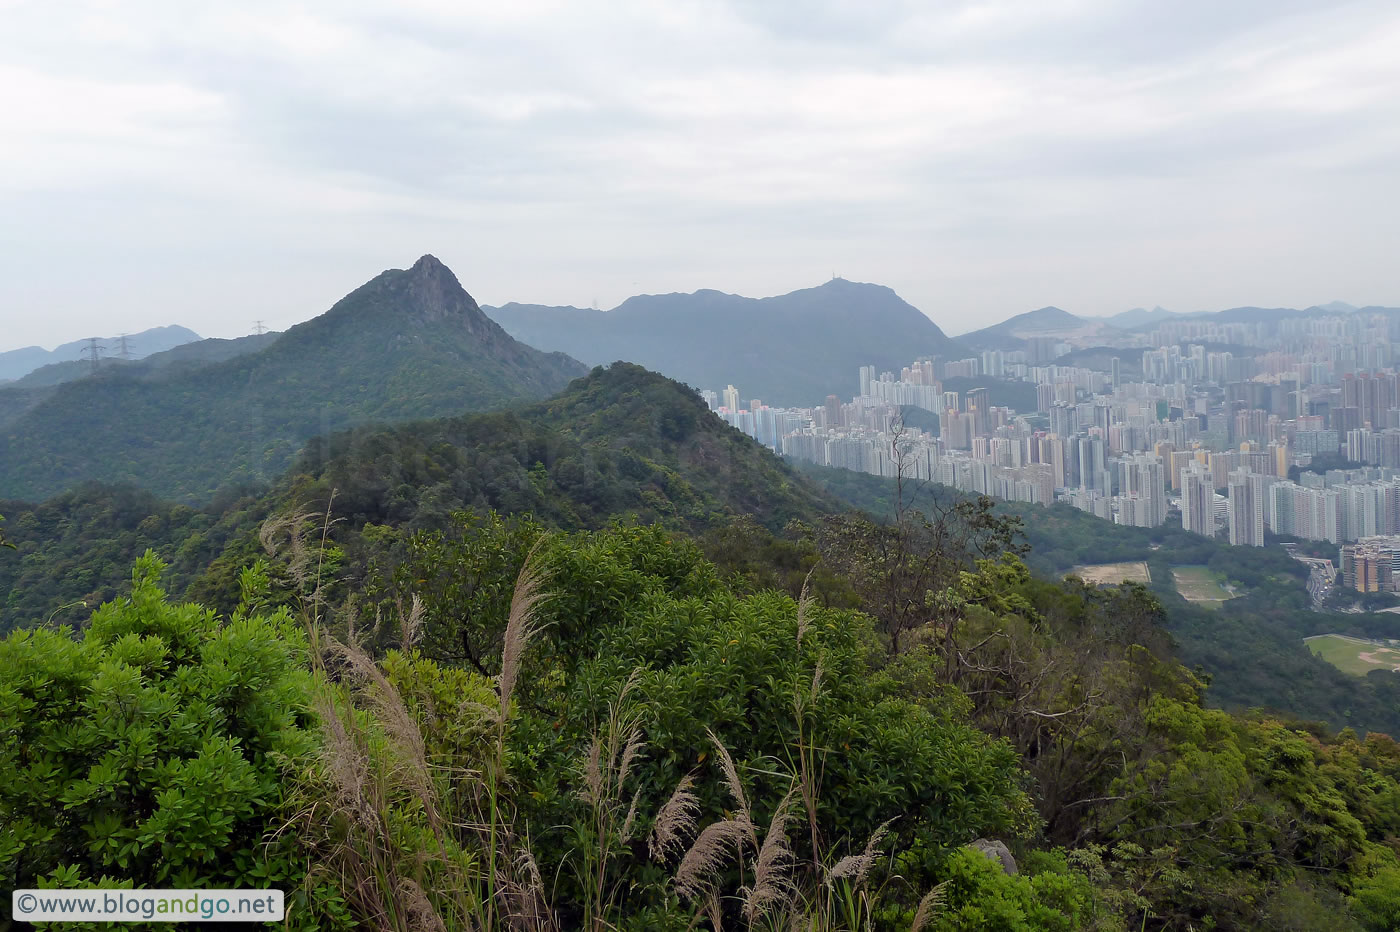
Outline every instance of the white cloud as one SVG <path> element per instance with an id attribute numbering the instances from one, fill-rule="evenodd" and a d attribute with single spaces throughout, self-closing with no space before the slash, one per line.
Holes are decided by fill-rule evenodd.
<path id="1" fill-rule="evenodd" d="M 80 0 L 71 4 L 7 2 L 0 42 L 0 208 L 10 220 L 0 238 L 0 314 L 7 344 L 60 341 L 112 320 L 120 330 L 173 321 L 224 336 L 258 317 L 306 318 L 379 269 L 433 250 L 485 301 L 616 302 L 637 291 L 709 287 L 765 295 L 811 284 L 831 272 L 887 283 L 955 331 L 1051 302 L 1092 314 L 1153 302 L 1177 307 L 1303 303 L 1329 296 L 1400 304 L 1380 246 L 1400 225 L 1376 209 L 1400 196 L 1400 11 L 1386 3 L 1053 0 L 998 0 L 933 6 L 911 2 L 480 2 L 183 4 L 167 0 Z"/>

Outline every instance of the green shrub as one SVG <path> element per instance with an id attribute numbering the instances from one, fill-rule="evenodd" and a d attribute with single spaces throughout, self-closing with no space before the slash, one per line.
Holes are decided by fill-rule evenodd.
<path id="1" fill-rule="evenodd" d="M 1007 875 L 999 864 L 977 850 L 965 848 L 951 854 L 945 863 L 943 881 L 947 884 L 943 909 L 930 927 L 939 932 L 1069 932 L 1089 927 L 1096 911 L 1093 893 L 1087 878 L 1066 868 L 1030 874 Z"/>
<path id="2" fill-rule="evenodd" d="M 0 643 L 0 853 L 0 882 L 9 887 L 107 885 L 179 888 L 214 887 L 296 887 L 306 871 L 303 859 L 285 842 L 271 852 L 263 842 L 279 823 L 282 768 L 309 751 L 311 739 L 306 729 L 308 685 L 302 632 L 285 613 L 252 616 L 240 611 L 225 621 L 197 605 L 170 605 L 158 583 L 163 566 L 149 551 L 134 567 L 132 596 L 105 604 L 95 612 L 81 640 L 68 629 L 16 631 Z"/>

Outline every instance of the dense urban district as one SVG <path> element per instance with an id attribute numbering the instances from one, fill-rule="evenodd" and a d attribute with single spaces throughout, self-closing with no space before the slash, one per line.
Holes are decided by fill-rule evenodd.
<path id="1" fill-rule="evenodd" d="M 1261 547 L 1275 539 L 1341 543 L 1339 566 L 1346 586 L 1361 592 L 1400 591 L 1400 380 L 1392 366 L 1400 321 L 1388 315 L 1338 314 L 1250 323 L 1170 322 L 1111 346 L 1078 346 L 1054 335 L 1031 338 L 1026 349 L 992 349 L 961 359 L 921 358 L 896 372 L 863 365 L 850 381 L 859 391 L 847 402 L 833 394 L 812 408 L 782 408 L 744 399 L 734 385 L 701 393 L 719 417 L 786 457 L 888 477 L 903 475 L 1005 500 L 1045 505 L 1061 501 L 1116 524 L 1153 528 L 1171 522 L 1206 538 L 1222 535 L 1233 545 Z M 1082 357 L 1081 365 L 1056 363 L 1067 357 Z"/>

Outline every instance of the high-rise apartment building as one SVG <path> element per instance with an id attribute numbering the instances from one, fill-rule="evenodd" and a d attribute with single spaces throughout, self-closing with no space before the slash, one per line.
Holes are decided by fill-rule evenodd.
<path id="1" fill-rule="evenodd" d="M 975 435 L 985 435 L 991 431 L 990 390 L 984 387 L 971 389 L 966 395 L 967 411 L 973 418 L 973 428 Z"/>
<path id="2" fill-rule="evenodd" d="M 1214 483 L 1208 469 L 1192 459 L 1180 477 L 1183 530 L 1209 537 L 1215 537 Z"/>
<path id="3" fill-rule="evenodd" d="M 1195 452 L 1190 450 L 1173 450 L 1169 455 L 1168 460 L 1173 490 L 1181 490 L 1181 474 L 1191 463 L 1196 461 Z"/>
<path id="4" fill-rule="evenodd" d="M 1229 541 L 1232 545 L 1262 547 L 1264 543 L 1264 516 L 1263 483 L 1258 480 L 1266 478 L 1243 470 L 1234 470 L 1228 475 L 1228 527 Z"/>

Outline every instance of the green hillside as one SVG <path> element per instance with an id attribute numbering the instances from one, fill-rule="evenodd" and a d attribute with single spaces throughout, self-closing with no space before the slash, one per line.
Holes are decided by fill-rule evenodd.
<path id="1" fill-rule="evenodd" d="M 206 501 L 221 487 L 276 479 L 311 437 L 359 423 L 452 415 L 546 396 L 586 370 L 564 355 L 541 353 L 514 340 L 485 316 L 444 265 L 427 255 L 408 270 L 388 270 L 340 301 L 327 313 L 291 329 L 263 350 L 200 366 L 197 357 L 170 366 L 160 378 L 143 378 L 121 366 L 60 386 L 0 429 L 0 495 L 39 500 L 86 481 L 136 484 L 160 496 L 195 503 Z M 27 399 L 17 397 L 11 408 L 23 409 Z"/>
<path id="2" fill-rule="evenodd" d="M 353 533 L 366 524 L 391 525 L 408 530 L 447 527 L 456 511 L 529 513 L 550 526 L 571 530 L 603 528 L 622 515 L 698 535 L 743 514 L 776 531 L 794 519 L 811 520 L 844 507 L 750 438 L 721 422 L 687 387 L 628 363 L 591 372 L 548 401 L 505 411 L 342 432 L 312 441 L 292 469 L 268 492 L 250 496 L 231 489 L 204 508 L 175 504 L 138 489 L 89 484 L 38 504 L 0 500 L 5 532 L 19 549 L 0 551 L 0 631 L 41 619 L 56 609 L 82 598 L 92 604 L 113 597 L 126 581 L 131 563 L 149 547 L 170 565 L 167 578 L 182 590 L 203 575 L 205 590 L 236 592 L 234 575 L 256 548 L 252 532 L 267 516 L 287 507 L 323 507 L 334 489 L 334 514 Z"/>

